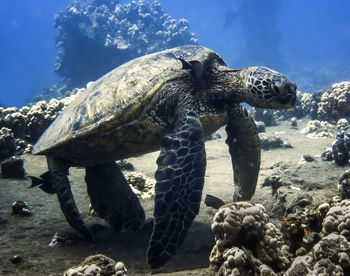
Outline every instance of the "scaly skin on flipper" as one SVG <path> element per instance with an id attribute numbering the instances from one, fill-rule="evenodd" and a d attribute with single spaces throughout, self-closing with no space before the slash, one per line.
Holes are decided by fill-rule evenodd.
<path id="1" fill-rule="evenodd" d="M 172 125 L 168 126 L 167 133 L 161 141 L 161 153 L 157 160 L 158 168 L 155 174 L 157 182 L 155 189 L 156 193 L 155 200 L 155 208 L 154 212 L 155 222 L 153 231 L 147 253 L 148 262 L 152 268 L 157 268 L 163 266 L 175 253 L 178 246 L 182 243 L 193 220 L 198 213 L 200 204 L 205 172 L 206 162 L 202 128 L 197 114 L 193 111 L 187 110 L 180 106 L 176 111 L 177 120 Z"/>
<path id="2" fill-rule="evenodd" d="M 63 213 L 67 221 L 74 229 L 82 234 L 88 241 L 93 242 L 93 237 L 91 233 L 85 225 L 81 218 L 74 199 L 71 189 L 69 181 L 67 176 L 69 173 L 68 171 L 69 167 L 61 160 L 48 156 L 47 159 L 51 182 L 52 180 L 52 186 L 55 188 L 60 206 Z"/>
<path id="3" fill-rule="evenodd" d="M 118 231 L 122 230 L 126 231 L 131 230 L 136 230 L 142 228 L 145 218 L 145 213 L 136 195 L 132 191 L 123 174 L 118 165 L 114 162 L 109 162 L 107 163 L 86 167 L 86 175 L 85 179 L 87 184 L 87 190 L 90 197 L 92 206 L 98 214 L 114 227 L 114 229 Z"/>
<path id="4" fill-rule="evenodd" d="M 227 135 L 226 143 L 228 144 L 234 173 L 234 181 L 235 191 L 233 200 L 235 201 L 250 200 L 255 192 L 260 166 L 261 152 L 259 139 L 256 126 L 253 120 L 248 114 L 246 110 L 239 105 L 237 105 L 233 108 L 227 108 L 228 122 L 226 127 Z"/>

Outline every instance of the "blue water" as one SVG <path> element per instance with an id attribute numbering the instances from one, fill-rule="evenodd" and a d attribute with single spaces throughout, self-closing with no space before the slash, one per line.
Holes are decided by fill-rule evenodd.
<path id="1" fill-rule="evenodd" d="M 264 65 L 298 78 L 304 74 L 310 74 L 310 79 L 301 83 L 300 88 L 305 90 L 312 86 L 328 88 L 335 81 L 350 80 L 350 1 L 346 0 L 231 0 L 161 0 L 162 8 L 175 19 L 186 18 L 190 23 L 190 30 L 196 34 L 200 44 L 213 49 L 221 55 L 228 65 L 236 68 L 251 65 Z M 0 0 L 0 7 L 0 104 L 4 106 L 21 106 L 44 89 L 50 87 L 60 79 L 53 70 L 57 51 L 54 41 L 57 31 L 53 26 L 53 16 L 73 1 L 65 0 Z M 122 0 L 121 5 L 130 1 Z"/>

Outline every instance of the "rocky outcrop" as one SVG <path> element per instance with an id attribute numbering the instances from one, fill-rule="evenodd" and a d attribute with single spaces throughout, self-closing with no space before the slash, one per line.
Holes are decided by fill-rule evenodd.
<path id="1" fill-rule="evenodd" d="M 332 204 L 326 203 L 321 204 L 309 217 L 314 216 L 321 226 L 317 232 L 308 219 L 305 225 L 298 216 L 291 214 L 284 219 L 282 232 L 273 224 L 269 220 L 264 207 L 260 205 L 246 202 L 238 202 L 226 204 L 220 208 L 213 218 L 212 230 L 216 241 L 210 256 L 211 265 L 218 270 L 218 275 L 280 275 L 287 276 L 306 275 L 310 276 L 317 275 L 350 275 L 350 251 L 349 200 L 334 201 Z"/>
<path id="2" fill-rule="evenodd" d="M 55 17 L 55 26 L 59 31 L 56 41 L 57 47 L 63 49 L 57 54 L 55 69 L 58 74 L 63 77 L 69 88 L 85 86 L 87 82 L 95 80 L 124 62 L 143 55 L 173 47 L 189 44 L 196 44 L 197 40 L 193 33 L 189 33 L 189 22 L 184 19 L 176 20 L 164 12 L 159 2 L 133 1 L 127 4 L 120 5 L 117 0 L 107 1 L 89 0 L 91 1 L 76 1 L 60 12 Z"/>
<path id="3" fill-rule="evenodd" d="M 44 101 L 40 101 L 31 106 L 24 106 L 19 109 L 16 107 L 4 108 L 0 108 L 0 162 L 13 155 L 31 151 L 32 145 L 38 140 L 41 135 L 57 116 L 61 110 L 71 102 L 82 90 L 76 90 L 72 96 L 65 98 L 61 100 L 53 99 L 48 102 Z"/>

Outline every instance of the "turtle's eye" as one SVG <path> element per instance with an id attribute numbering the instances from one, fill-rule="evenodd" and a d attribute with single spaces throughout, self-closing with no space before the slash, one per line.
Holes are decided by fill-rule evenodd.
<path id="1" fill-rule="evenodd" d="M 272 90 L 271 88 L 272 93 L 276 96 L 282 95 L 278 85 L 276 84 L 274 84 L 271 86 Z"/>

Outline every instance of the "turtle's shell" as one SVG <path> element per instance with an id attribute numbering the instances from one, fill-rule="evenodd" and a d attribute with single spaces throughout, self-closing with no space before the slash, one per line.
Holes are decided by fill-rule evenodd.
<path id="1" fill-rule="evenodd" d="M 142 111 L 150 102 L 161 86 L 166 82 L 170 80 L 182 77 L 187 74 L 189 74 L 188 70 L 182 70 L 182 64 L 177 57 L 187 60 L 197 60 L 204 63 L 214 58 L 223 62 L 221 58 L 213 51 L 204 47 L 198 46 L 183 46 L 143 56 L 130 61 L 118 67 L 88 86 L 88 88 L 75 98 L 47 129 L 35 145 L 32 152 L 34 154 L 52 154 L 58 149 L 64 152 L 66 144 L 70 144 L 75 140 L 84 141 L 85 138 L 90 138 L 101 133 L 108 133 L 110 130 L 118 128 L 133 121 L 138 120 Z"/>

